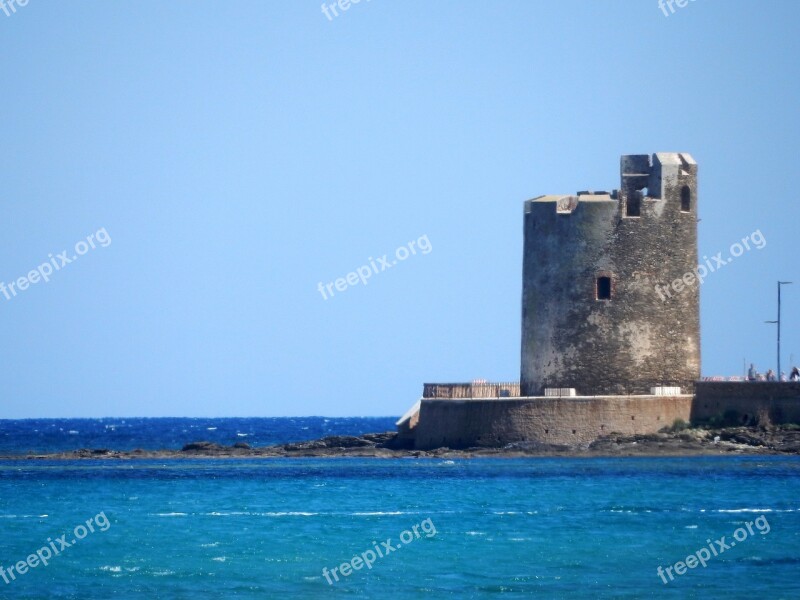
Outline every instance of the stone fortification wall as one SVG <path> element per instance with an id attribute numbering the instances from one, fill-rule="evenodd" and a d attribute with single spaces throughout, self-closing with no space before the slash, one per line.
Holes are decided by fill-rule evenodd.
<path id="1" fill-rule="evenodd" d="M 679 419 L 689 421 L 692 404 L 692 395 L 675 396 L 621 396 L 554 398 L 527 398 L 459 400 L 422 399 L 420 409 L 419 420 L 414 429 L 415 448 L 426 449 L 445 446 L 453 448 L 476 446 L 497 446 L 519 441 L 537 441 L 550 444 L 574 445 L 593 441 L 599 436 L 615 432 L 628 435 L 655 432 Z"/>
<path id="2" fill-rule="evenodd" d="M 732 425 L 775 425 L 791 423 L 800 424 L 800 382 L 696 382 L 696 396 L 691 415 L 692 421 L 699 423 L 714 420 L 717 424 Z"/>

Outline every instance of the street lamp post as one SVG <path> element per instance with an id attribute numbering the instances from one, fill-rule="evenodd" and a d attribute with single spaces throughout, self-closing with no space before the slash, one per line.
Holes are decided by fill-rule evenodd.
<path id="1" fill-rule="evenodd" d="M 777 377 L 780 382 L 781 375 L 781 286 L 794 283 L 789 281 L 777 281 L 778 293 L 778 307 L 777 330 L 777 367 L 778 365 Z"/>
<path id="2" fill-rule="evenodd" d="M 778 324 L 778 372 L 776 375 L 776 380 L 780 382 L 780 321 L 770 320 L 772 321 L 765 321 L 765 323 L 770 324 Z M 769 380 L 768 376 L 766 380 Z M 779 289 L 780 292 L 780 286 Z M 780 309 L 779 312 L 780 314 Z"/>
<path id="3" fill-rule="evenodd" d="M 765 321 L 765 323 L 777 324 L 777 370 L 776 377 L 778 381 L 780 381 L 781 373 L 781 286 L 791 284 L 794 282 L 786 281 L 777 281 L 778 289 L 778 312 L 777 321 Z"/>

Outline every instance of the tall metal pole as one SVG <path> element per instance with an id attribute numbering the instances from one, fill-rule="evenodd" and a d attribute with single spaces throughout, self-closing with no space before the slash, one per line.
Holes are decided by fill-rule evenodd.
<path id="1" fill-rule="evenodd" d="M 793 282 L 787 281 L 778 281 L 778 306 L 777 329 L 777 365 L 778 369 L 777 374 L 777 380 L 780 381 L 781 377 L 781 285 L 791 284 Z"/>

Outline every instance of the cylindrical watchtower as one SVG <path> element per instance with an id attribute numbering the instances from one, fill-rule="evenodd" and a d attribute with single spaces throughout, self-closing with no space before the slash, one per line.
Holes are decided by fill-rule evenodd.
<path id="1" fill-rule="evenodd" d="M 697 164 L 688 153 L 659 153 L 652 155 L 630 155 L 621 157 L 621 190 L 612 192 L 580 192 L 574 196 L 542 196 L 525 202 L 522 312 L 521 393 L 527 396 L 543 396 L 545 388 L 576 388 L 578 395 L 649 394 L 654 386 L 680 387 L 683 393 L 691 393 L 700 371 L 699 284 L 695 276 L 697 265 Z"/>

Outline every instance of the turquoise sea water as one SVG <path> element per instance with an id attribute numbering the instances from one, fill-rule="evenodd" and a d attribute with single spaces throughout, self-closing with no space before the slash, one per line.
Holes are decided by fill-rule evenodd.
<path id="1" fill-rule="evenodd" d="M 377 598 L 644 598 L 648 597 L 699 598 L 800 598 L 800 458 L 720 458 L 608 459 L 369 459 L 170 460 L 150 461 L 0 461 L 0 598 Z M 257 445 L 391 429 L 392 419 L 296 419 L 136 419 L 0 421 L 0 450 L 4 454 L 59 451 L 82 447 L 131 448 L 180 448 L 185 442 L 207 439 L 228 445 L 242 440 Z M 674 564 L 720 540 L 730 548 L 679 576 Z M 664 584 L 657 567 L 673 567 L 673 579 Z"/>
<path id="2" fill-rule="evenodd" d="M 480 598 L 799 598 L 800 590 L 800 460 L 793 458 L 739 458 L 579 459 L 480 459 L 451 461 L 438 459 L 312 459 L 44 462 L 27 460 L 0 462 L 0 564 L 6 569 L 66 533 L 65 542 L 75 540 L 75 527 L 102 513 L 93 523 L 95 530 L 62 551 L 46 567 L 40 564 L 7 584 L 0 580 L 0 595 L 5 598 Z M 656 568 L 670 566 L 725 535 L 728 544 L 737 529 L 761 517 L 770 530 L 764 535 L 757 527 L 733 548 L 664 585 Z M 406 544 L 330 585 L 322 574 L 388 540 L 397 547 L 402 532 Z"/>

